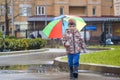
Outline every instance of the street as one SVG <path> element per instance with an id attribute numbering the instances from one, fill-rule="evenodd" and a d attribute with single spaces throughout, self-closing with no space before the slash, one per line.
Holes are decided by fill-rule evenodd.
<path id="1" fill-rule="evenodd" d="M 56 72 L 58 73 L 54 72 L 49 72 L 51 73 L 19 73 L 15 74 L 17 73 L 8 74 L 4 73 L 5 74 L 0 74 L 0 79 L 5 80 L 71 80 L 69 78 L 69 74 L 65 72 Z M 120 80 L 120 78 L 116 77 L 105 76 L 100 74 L 88 73 L 79 73 L 79 79 L 77 80 Z"/>
<path id="2" fill-rule="evenodd" d="M 29 65 L 44 64 L 53 64 L 53 62 L 54 58 L 58 56 L 62 56 L 65 55 L 65 50 L 63 49 L 50 49 L 50 50 L 42 52 L 37 52 L 17 54 L 7 55 L 0 56 L 0 65 L 2 66 L 11 65 L 9 66 L 16 65 Z M 17 70 L 12 72 L 11 70 L 0 70 L 0 80 L 69 80 L 69 73 L 67 72 L 54 71 L 50 71 L 42 73 L 37 72 L 33 72 L 25 70 L 26 71 L 21 70 L 19 71 Z M 79 75 L 79 80 L 120 80 L 120 77 L 110 76 L 106 76 L 102 74 L 95 73 L 85 72 L 80 72 Z"/>

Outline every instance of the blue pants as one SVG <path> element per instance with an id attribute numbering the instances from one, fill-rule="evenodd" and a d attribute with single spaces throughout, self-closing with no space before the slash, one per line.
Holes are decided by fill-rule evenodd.
<path id="1" fill-rule="evenodd" d="M 79 63 L 80 53 L 75 53 L 77 54 L 69 54 L 67 55 L 68 59 L 68 63 L 69 67 L 78 67 L 79 65 Z"/>

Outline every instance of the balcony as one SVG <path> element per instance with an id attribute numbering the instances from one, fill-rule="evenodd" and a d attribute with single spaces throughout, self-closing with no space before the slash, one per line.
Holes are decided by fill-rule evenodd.
<path id="1" fill-rule="evenodd" d="M 70 6 L 69 9 L 70 16 L 71 15 L 75 15 L 82 16 L 86 16 L 87 14 L 87 7 L 74 6 Z"/>
<path id="2" fill-rule="evenodd" d="M 70 0 L 69 6 L 87 6 L 87 0 Z"/>

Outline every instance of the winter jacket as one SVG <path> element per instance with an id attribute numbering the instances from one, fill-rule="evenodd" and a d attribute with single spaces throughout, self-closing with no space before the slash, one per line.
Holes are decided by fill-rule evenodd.
<path id="1" fill-rule="evenodd" d="M 68 28 L 65 33 L 63 37 L 62 42 L 65 47 L 68 54 L 73 54 L 81 52 L 81 48 L 82 49 L 86 48 L 86 46 L 83 39 L 81 37 L 80 33 L 77 29 L 71 30 Z M 66 45 L 66 43 L 67 43 L 67 44 Z"/>

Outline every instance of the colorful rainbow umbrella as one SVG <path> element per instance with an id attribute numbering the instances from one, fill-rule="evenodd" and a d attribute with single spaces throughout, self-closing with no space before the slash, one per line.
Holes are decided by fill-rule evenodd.
<path id="1" fill-rule="evenodd" d="M 65 33 L 65 31 L 68 27 L 68 22 L 71 18 L 72 19 L 76 22 L 76 27 L 79 31 L 83 29 L 82 28 L 86 25 L 85 21 L 81 18 L 76 16 L 64 15 L 63 15 L 53 18 L 51 22 L 43 29 L 43 33 L 49 38 L 62 38 L 64 33 Z"/>

